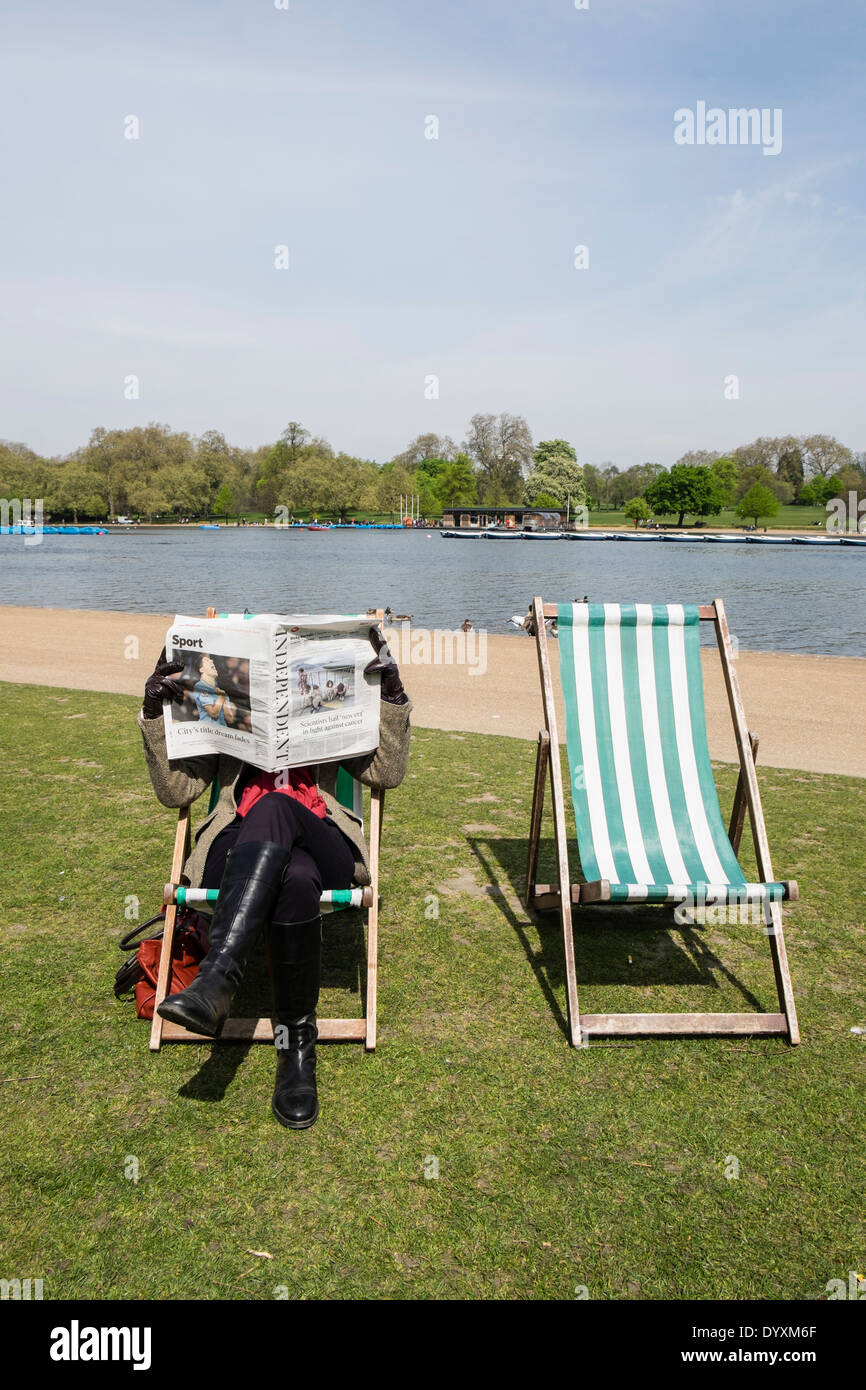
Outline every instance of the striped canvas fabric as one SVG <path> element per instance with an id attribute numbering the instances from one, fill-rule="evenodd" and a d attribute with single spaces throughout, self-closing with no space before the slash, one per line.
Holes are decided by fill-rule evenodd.
<path id="1" fill-rule="evenodd" d="M 727 837 L 713 778 L 707 741 L 700 649 L 700 619 L 697 605 L 601 604 L 564 604 L 557 606 L 561 679 L 565 702 L 567 746 L 581 866 L 587 882 L 609 881 L 611 901 L 748 903 L 785 898 L 785 883 L 748 884 Z"/>

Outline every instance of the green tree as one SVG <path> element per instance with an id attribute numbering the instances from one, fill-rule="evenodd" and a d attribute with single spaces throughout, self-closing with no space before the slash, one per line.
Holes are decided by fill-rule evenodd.
<path id="1" fill-rule="evenodd" d="M 634 466 L 619 474 L 618 487 L 622 492 L 622 500 L 643 495 L 648 487 L 660 473 L 664 471 L 661 465 L 650 462 L 645 462 Z"/>
<path id="2" fill-rule="evenodd" d="M 584 465 L 584 480 L 586 491 L 586 503 L 589 509 L 599 509 L 604 492 L 604 483 L 600 470 L 592 465 Z"/>
<path id="3" fill-rule="evenodd" d="M 344 455 L 336 456 L 318 453 L 312 445 L 299 457 L 297 464 L 285 476 L 292 511 L 298 508 L 319 514 L 323 513 L 336 514 L 345 522 L 347 511 L 359 505 L 362 488 L 357 462 Z"/>
<path id="4" fill-rule="evenodd" d="M 448 460 L 441 457 L 429 457 L 421 461 L 414 470 L 416 478 L 420 476 L 426 476 L 435 481 L 448 465 Z"/>
<path id="5" fill-rule="evenodd" d="M 438 510 L 440 506 L 437 483 L 448 464 L 447 459 L 430 456 L 422 460 L 412 472 L 413 490 L 417 495 L 420 514 L 425 516 Z"/>
<path id="6" fill-rule="evenodd" d="M 627 499 L 629 491 L 623 475 L 617 466 L 609 462 L 602 465 L 601 474 L 604 490 L 604 499 L 601 505 L 606 508 L 618 509 L 622 507 Z"/>
<path id="7" fill-rule="evenodd" d="M 97 472 L 102 479 L 101 490 L 106 499 L 110 518 L 120 510 L 130 509 L 151 512 L 161 510 L 162 506 L 143 506 L 132 499 L 150 495 L 152 503 L 161 490 L 157 485 L 148 493 L 150 479 L 165 467 L 189 464 L 195 454 L 189 434 L 171 431 L 167 425 L 152 422 L 145 426 L 109 431 L 101 427 L 94 430 L 87 445 L 75 455 L 88 469 Z M 169 499 L 161 505 L 172 505 Z"/>
<path id="8" fill-rule="evenodd" d="M 211 496 L 215 498 L 220 487 L 227 479 L 227 474 L 231 464 L 232 450 L 222 434 L 215 430 L 205 432 L 196 442 L 195 451 L 195 460 L 199 469 L 206 478 Z"/>
<path id="9" fill-rule="evenodd" d="M 81 451 L 79 456 L 87 469 L 98 473 L 102 479 L 108 506 L 109 517 L 112 521 L 115 515 L 115 493 L 120 451 L 119 446 L 122 432 L 116 431 L 110 432 L 103 427 L 96 427 L 92 432 L 87 446 Z"/>
<path id="10" fill-rule="evenodd" d="M 737 514 L 744 519 L 752 518 L 757 527 L 760 518 L 765 517 L 769 519 L 777 515 L 779 504 L 777 498 L 769 488 L 761 484 L 755 483 L 739 501 L 736 508 Z"/>
<path id="11" fill-rule="evenodd" d="M 227 516 L 235 509 L 235 499 L 231 488 L 227 483 L 223 483 L 218 489 L 212 503 L 212 509 L 215 514 L 220 515 Z"/>
<path id="12" fill-rule="evenodd" d="M 478 484 L 472 461 L 467 454 L 460 452 L 453 461 L 449 461 L 437 477 L 436 490 L 439 506 L 442 510 L 451 505 L 462 505 L 474 504 L 478 497 Z"/>
<path id="13" fill-rule="evenodd" d="M 132 513 L 144 515 L 149 523 L 157 514 L 170 510 L 171 503 L 158 476 L 143 475 L 127 486 L 127 504 Z"/>
<path id="14" fill-rule="evenodd" d="M 258 494 L 270 511 L 277 505 L 286 507 L 292 515 L 307 510 L 311 511 L 318 510 L 323 494 L 322 460 L 307 456 L 294 466 L 259 482 Z"/>
<path id="15" fill-rule="evenodd" d="M 539 509 L 553 510 L 559 512 L 562 504 L 551 493 L 540 492 L 534 502 L 526 505 L 531 505 Z"/>
<path id="16" fill-rule="evenodd" d="M 431 457 L 422 461 L 412 472 L 412 491 L 418 496 L 418 506 L 420 514 L 425 516 L 439 509 L 439 502 L 437 485 L 440 475 L 447 466 L 447 460 Z"/>
<path id="17" fill-rule="evenodd" d="M 704 466 L 674 464 L 670 471 L 664 471 L 650 484 L 645 493 L 646 500 L 656 515 L 678 515 L 678 525 L 682 526 L 686 515 L 705 516 L 718 513 L 722 507 L 722 499 L 717 481 L 710 469 Z"/>
<path id="18" fill-rule="evenodd" d="M 78 458 L 63 463 L 51 470 L 45 500 L 49 509 L 64 512 L 72 511 L 74 524 L 78 524 L 78 514 L 81 510 L 89 517 L 102 518 L 107 515 L 107 505 L 103 487 L 103 480 L 99 474 L 83 465 Z"/>
<path id="19" fill-rule="evenodd" d="M 291 421 L 278 439 L 268 451 L 255 483 L 255 496 L 266 511 L 271 512 L 277 504 L 293 506 L 289 499 L 298 490 L 297 484 L 290 481 L 290 475 L 305 459 L 333 453 L 326 440 L 311 441 L 309 432 L 296 421 Z"/>
<path id="20" fill-rule="evenodd" d="M 780 453 L 776 467 L 777 476 L 791 486 L 795 493 L 802 487 L 804 480 L 804 463 L 802 451 L 798 444 L 793 444 Z"/>
<path id="21" fill-rule="evenodd" d="M 737 463 L 731 456 L 720 456 L 710 466 L 710 470 L 715 478 L 724 507 L 731 507 L 736 499 L 739 480 L 739 468 Z"/>
<path id="22" fill-rule="evenodd" d="M 802 505 L 822 507 L 836 494 L 837 489 L 835 483 L 830 479 L 817 475 L 800 488 L 795 502 Z"/>
<path id="23" fill-rule="evenodd" d="M 388 514 L 392 523 L 398 518 L 401 497 L 405 497 L 415 491 L 413 474 L 402 465 L 385 464 L 380 471 L 378 486 L 376 490 L 377 500 L 376 511 Z"/>
<path id="24" fill-rule="evenodd" d="M 47 500 L 53 468 L 47 461 L 41 458 L 23 444 L 9 441 L 0 441 L 0 496 L 10 499 L 29 499 L 31 504 L 39 497 Z"/>
<path id="25" fill-rule="evenodd" d="M 178 515 L 188 515 L 206 512 L 210 505 L 210 488 L 207 477 L 193 459 L 165 466 L 157 471 L 154 479 L 160 488 L 165 499 L 162 509 L 174 511 Z"/>
<path id="26" fill-rule="evenodd" d="M 848 498 L 849 493 L 854 492 L 858 499 L 866 494 L 866 474 L 855 466 L 845 466 L 826 481 L 835 487 L 834 496 Z"/>
<path id="27" fill-rule="evenodd" d="M 326 510 L 337 513 L 341 522 L 345 523 L 349 510 L 355 510 L 359 507 L 370 467 L 375 471 L 375 465 L 366 464 L 355 458 L 340 452 L 333 460 L 323 460 L 324 506 Z"/>
<path id="28" fill-rule="evenodd" d="M 195 443 L 194 461 L 197 469 L 206 478 L 211 509 L 216 510 L 215 500 L 221 487 L 226 484 L 233 495 L 232 510 L 239 510 L 248 506 L 251 499 L 255 480 L 253 476 L 253 460 L 250 453 L 229 444 L 220 432 L 211 429 L 199 437 Z"/>
<path id="29" fill-rule="evenodd" d="M 649 520 L 653 512 L 644 497 L 635 497 L 626 503 L 624 509 L 626 517 L 634 520 L 636 525 L 641 521 Z"/>
<path id="30" fill-rule="evenodd" d="M 787 502 L 793 499 L 793 490 L 790 483 L 781 478 L 766 465 L 762 464 L 754 464 L 743 467 L 740 472 L 737 490 L 738 499 L 742 498 L 753 486 L 762 486 L 771 491 L 778 501 Z"/>

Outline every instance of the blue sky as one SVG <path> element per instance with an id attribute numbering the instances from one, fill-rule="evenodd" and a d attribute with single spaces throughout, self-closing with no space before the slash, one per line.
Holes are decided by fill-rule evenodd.
<path id="1" fill-rule="evenodd" d="M 427 429 L 462 438 L 474 411 L 525 414 L 535 438 L 566 436 L 586 463 L 672 462 L 687 448 L 728 448 L 762 434 L 827 432 L 864 449 L 864 17 L 861 4 L 768 0 L 595 0 L 582 12 L 569 0 L 404 4 L 256 0 L 84 3 L 71 7 L 11 7 L 6 0 L 0 61 L 4 214 L 0 228 L 0 435 L 52 454 L 76 448 L 97 424 L 115 428 L 156 419 L 196 434 L 212 427 L 245 446 L 271 441 L 292 418 L 344 450 L 383 461 Z M 783 149 L 774 158 L 755 146 L 676 146 L 673 112 L 697 104 L 782 109 Z M 289 245 L 290 269 L 274 269 L 274 246 Z M 589 246 L 589 269 L 574 270 L 574 245 Z M 140 399 L 124 399 L 124 378 L 139 377 Z M 724 399 L 727 375 L 739 377 L 739 400 Z M 139 118 L 139 140 L 124 139 L 126 116 Z M 424 139 L 427 116 L 439 117 L 439 140 Z M 425 400 L 426 376 L 439 377 L 439 399 Z"/>

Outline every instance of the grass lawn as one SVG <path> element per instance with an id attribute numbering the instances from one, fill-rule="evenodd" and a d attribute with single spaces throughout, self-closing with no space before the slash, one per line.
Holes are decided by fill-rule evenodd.
<path id="1" fill-rule="evenodd" d="M 776 516 L 772 518 L 761 518 L 760 529 L 815 530 L 826 527 L 827 515 L 825 508 L 789 505 L 780 505 Z M 607 528 L 633 525 L 621 510 L 594 510 L 589 513 L 589 524 L 594 527 Z M 702 530 L 741 529 L 746 523 L 732 510 L 725 510 L 717 515 L 704 518 Z M 675 526 L 678 516 L 657 518 L 663 525 Z M 684 529 L 691 529 L 695 523 L 695 518 L 689 514 L 685 520 Z"/>
<path id="2" fill-rule="evenodd" d="M 143 918 L 155 912 L 168 871 L 174 817 L 152 797 L 135 725 L 136 699 L 6 684 L 0 688 L 4 769 L 0 805 L 6 836 L 0 875 L 2 954 L 2 1276 L 43 1278 L 45 1298 L 231 1298 L 572 1298 L 581 1284 L 593 1299 L 822 1298 L 828 1280 L 864 1271 L 863 1047 L 866 929 L 862 852 L 866 781 L 767 769 L 761 775 L 776 874 L 799 879 L 803 899 L 787 912 L 787 939 L 804 1043 L 794 1050 L 778 1039 L 605 1041 L 575 1052 L 566 1043 L 560 933 L 555 919 L 532 920 L 518 903 L 535 746 L 502 738 L 416 731 L 408 780 L 390 796 L 385 820 L 379 1049 L 337 1044 L 320 1050 L 321 1119 L 309 1132 L 287 1132 L 270 1115 L 273 1057 L 268 1047 L 170 1046 L 151 1056 L 147 1025 L 111 993 L 126 899 L 138 895 Z M 589 1011 L 643 1009 L 776 1009 L 768 944 L 758 928 L 673 930 L 663 909 L 623 919 L 596 908 L 576 937 L 582 1007 Z M 359 1012 L 359 919 L 347 912 L 327 924 L 323 1013 Z M 239 1012 L 268 1008 L 261 962 L 255 962 Z M 733 768 L 718 769 L 724 808 L 734 790 Z"/>

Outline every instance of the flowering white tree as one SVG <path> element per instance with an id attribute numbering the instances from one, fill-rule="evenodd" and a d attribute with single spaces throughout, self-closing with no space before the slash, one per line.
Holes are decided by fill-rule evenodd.
<path id="1" fill-rule="evenodd" d="M 564 506 L 568 500 L 573 508 L 586 502 L 586 488 L 583 468 L 577 461 L 575 450 L 567 441 L 558 439 L 540 442 L 534 453 L 534 467 L 525 480 L 523 491 L 523 500 L 525 505 L 536 505 L 543 500 L 552 501 Z"/>

